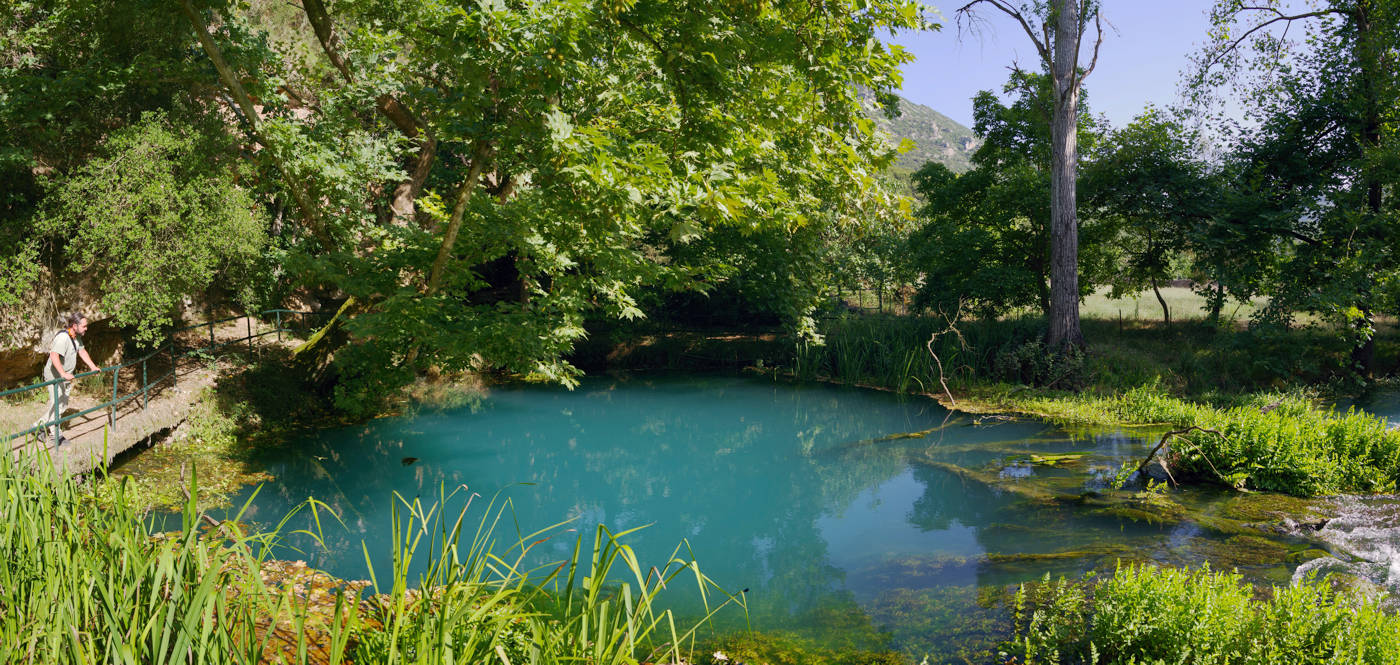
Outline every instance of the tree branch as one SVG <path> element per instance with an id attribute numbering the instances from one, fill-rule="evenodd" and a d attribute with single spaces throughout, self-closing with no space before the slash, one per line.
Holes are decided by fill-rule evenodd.
<path id="1" fill-rule="evenodd" d="M 1169 431 L 1163 434 L 1157 445 L 1153 448 L 1139 465 L 1135 473 L 1140 473 L 1145 469 L 1152 459 L 1155 454 L 1167 443 L 1170 438 L 1187 434 L 1193 431 L 1199 431 L 1214 434 L 1223 438 L 1223 434 L 1218 431 L 1193 425 L 1183 429 Z M 1216 474 L 1220 475 L 1217 469 Z"/>
<path id="2" fill-rule="evenodd" d="M 395 185 L 390 202 L 390 209 L 394 219 L 404 222 L 411 221 L 415 211 L 414 203 L 428 176 L 436 156 L 436 142 L 424 124 L 414 115 L 410 109 L 391 94 L 385 93 L 376 97 L 376 107 L 405 137 L 418 142 L 418 151 L 409 170 L 409 178 Z M 302 0 L 302 8 L 325 54 L 347 83 L 354 84 L 354 76 L 339 50 L 339 39 L 323 0 Z"/>
<path id="3" fill-rule="evenodd" d="M 1095 14 L 1096 39 L 1091 59 L 1091 63 L 1083 73 L 1076 76 L 1075 85 L 1079 86 L 1084 78 L 1090 75 L 1096 66 L 1099 53 L 1103 38 L 1103 33 L 1100 13 L 1096 11 Z"/>
<path id="4" fill-rule="evenodd" d="M 483 140 L 478 140 L 467 175 L 457 191 L 451 216 L 438 254 L 433 263 L 426 286 L 425 295 L 432 295 L 440 284 L 446 264 L 451 254 L 462 223 L 466 207 L 483 173 L 489 150 L 488 144 Z"/>
<path id="5" fill-rule="evenodd" d="M 1050 53 L 1048 28 L 1042 24 L 1045 40 L 1043 44 L 1037 37 L 1031 25 L 1021 13 L 1001 0 L 973 0 L 957 10 L 958 15 L 974 16 L 974 7 L 979 4 L 985 3 L 990 5 L 1016 20 L 1036 47 L 1039 54 L 1047 65 L 1053 61 Z"/>
<path id="6" fill-rule="evenodd" d="M 1276 17 L 1254 26 L 1237 38 L 1231 41 L 1223 47 L 1211 58 L 1205 64 L 1202 69 L 1206 70 L 1217 64 L 1225 57 L 1231 53 L 1252 34 L 1270 25 L 1280 22 L 1288 22 L 1331 14 L 1342 15 L 1347 14 L 1343 10 L 1335 9 L 1325 9 L 1293 15 L 1286 15 L 1274 7 L 1244 6 L 1239 10 L 1271 11 L 1277 15 Z"/>
<path id="7" fill-rule="evenodd" d="M 286 183 L 289 190 L 310 230 L 326 249 L 331 249 L 330 239 L 322 225 L 317 207 L 313 203 L 307 187 L 291 174 L 277 154 L 260 135 L 258 126 L 260 117 L 251 98 L 241 84 L 220 50 L 202 19 L 189 0 L 181 0 L 181 9 L 189 20 L 203 49 L 246 120 L 253 139 L 266 147 L 265 153 L 270 156 Z"/>

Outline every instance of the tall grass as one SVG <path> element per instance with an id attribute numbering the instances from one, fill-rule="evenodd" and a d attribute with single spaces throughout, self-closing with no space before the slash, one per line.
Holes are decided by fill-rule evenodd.
<path id="1" fill-rule="evenodd" d="M 855 316 L 823 320 L 820 329 L 826 344 L 799 346 L 794 359 L 795 374 L 803 378 L 825 378 L 847 383 L 877 385 L 905 392 L 938 390 L 939 372 L 928 350 L 929 339 L 946 328 L 947 322 L 937 318 L 884 315 Z M 1039 320 L 1027 318 L 1001 321 L 971 321 L 958 324 L 961 335 L 941 334 L 935 338 L 933 348 L 943 365 L 945 378 L 950 382 L 984 380 L 998 352 L 1034 339 L 1038 336 Z"/>
<path id="2" fill-rule="evenodd" d="M 1062 580 L 1023 586 L 1017 597 L 1018 644 L 1025 664 L 1089 664 L 1150 663 L 1266 665 L 1272 663 L 1386 665 L 1400 664 L 1400 617 L 1384 612 L 1371 601 L 1356 598 L 1321 581 L 1272 588 L 1262 600 L 1238 574 L 1123 565 L 1114 575 L 1091 587 Z"/>
<path id="3" fill-rule="evenodd" d="M 381 592 L 361 599 L 354 585 L 270 584 L 262 578 L 270 553 L 279 551 L 287 521 L 267 532 L 247 532 L 234 520 L 203 530 L 193 483 L 177 532 L 159 535 L 127 501 L 97 503 L 82 483 L 55 472 L 45 459 L 15 461 L 8 456 L 0 465 L 0 581 L 0 663 L 176 663 L 343 662 L 352 657 L 355 663 L 634 663 L 641 659 L 681 663 L 699 624 L 684 626 L 662 605 L 661 590 L 690 578 L 705 599 L 706 619 L 724 605 L 742 601 L 720 591 L 679 549 L 662 568 L 644 567 L 621 538 L 600 527 L 590 538 L 576 537 L 571 557 L 543 569 L 527 568 L 528 552 L 545 538 L 562 537 L 556 530 L 535 533 L 499 550 L 494 530 L 507 506 L 494 504 L 468 529 L 469 500 L 454 514 L 446 513 L 452 494 L 433 506 L 395 496 L 393 569 Z M 324 504 L 308 503 L 319 532 Z M 415 561 L 426 562 L 426 572 L 410 580 Z"/>

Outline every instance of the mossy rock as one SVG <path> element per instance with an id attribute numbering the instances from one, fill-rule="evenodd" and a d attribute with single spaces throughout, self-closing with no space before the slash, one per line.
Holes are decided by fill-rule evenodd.
<path id="1" fill-rule="evenodd" d="M 1331 554 L 1325 550 L 1314 548 L 1309 548 L 1292 552 L 1287 555 L 1286 560 L 1289 564 L 1295 565 L 1299 565 L 1308 561 L 1331 556 Z"/>
<path id="2" fill-rule="evenodd" d="M 1081 452 L 1074 453 L 1046 454 L 1033 453 L 1022 455 L 1015 455 L 1007 458 L 1007 463 L 1028 464 L 1049 467 L 1065 467 L 1075 465 L 1081 462 L 1088 453 Z"/>

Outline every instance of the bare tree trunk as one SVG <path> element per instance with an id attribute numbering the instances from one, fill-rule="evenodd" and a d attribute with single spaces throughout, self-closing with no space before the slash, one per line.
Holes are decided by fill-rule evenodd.
<path id="1" fill-rule="evenodd" d="M 1170 314 L 1167 303 L 1161 293 L 1159 288 L 1157 278 L 1154 276 L 1149 279 L 1154 293 L 1162 309 L 1164 318 L 1164 323 L 1166 327 L 1170 327 L 1171 323 Z"/>
<path id="2" fill-rule="evenodd" d="M 1054 111 L 1051 130 L 1052 139 L 1051 188 L 1051 291 L 1047 341 L 1050 348 L 1059 351 L 1072 347 L 1081 347 L 1084 343 L 1080 325 L 1077 259 L 1078 247 L 1076 205 L 1077 151 L 1077 123 L 1079 88 L 1077 65 L 1080 36 L 1080 0 L 1055 0 L 1053 9 L 1056 21 L 1052 75 L 1055 90 Z"/>

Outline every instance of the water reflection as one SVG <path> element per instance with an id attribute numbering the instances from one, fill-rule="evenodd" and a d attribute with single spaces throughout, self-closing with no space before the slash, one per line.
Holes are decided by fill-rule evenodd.
<path id="1" fill-rule="evenodd" d="M 292 443 L 270 469 L 276 480 L 264 486 L 244 518 L 272 524 L 310 495 L 326 503 L 347 524 L 344 530 L 325 521 L 325 549 L 291 537 L 309 563 L 342 577 L 366 578 L 365 550 L 380 581 L 389 573 L 391 492 L 426 502 L 462 486 L 488 499 L 498 492 L 513 507 L 513 518 L 503 523 L 503 541 L 566 520 L 587 535 L 600 523 L 615 531 L 647 526 L 628 540 L 644 563 L 663 564 L 679 543 L 687 543 L 707 573 L 727 589 L 747 588 L 754 624 L 824 634 L 863 635 L 868 647 L 893 646 L 912 652 L 946 649 L 959 640 L 984 647 L 1005 628 L 1004 586 L 1052 572 L 1076 573 L 1124 558 L 1171 560 L 1184 540 L 1207 538 L 1188 524 L 1156 522 L 1051 499 L 1101 487 L 1093 471 L 1144 453 L 1143 442 L 1116 434 L 1073 436 L 1038 422 L 973 419 L 949 413 L 931 401 L 831 386 L 798 386 L 731 377 L 595 378 L 573 392 L 533 387 L 501 388 L 472 409 L 374 421 L 364 426 L 321 432 Z M 572 535 L 563 535 L 534 550 L 541 563 L 566 557 L 573 547 Z M 310 527 L 310 516 L 300 515 L 290 528 Z M 1027 462 L 1059 455 L 1056 466 Z M 890 436 L 932 430 L 923 437 Z M 956 470 L 971 469 L 997 482 Z"/>

